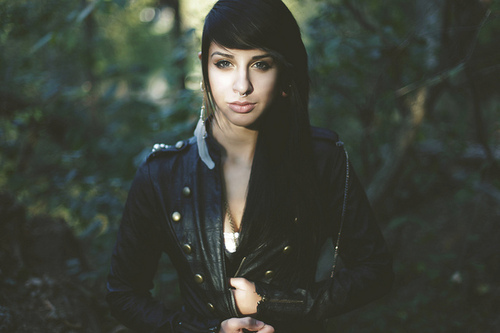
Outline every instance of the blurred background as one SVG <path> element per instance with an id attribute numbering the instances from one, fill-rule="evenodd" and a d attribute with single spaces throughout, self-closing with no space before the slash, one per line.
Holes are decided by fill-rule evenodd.
<path id="1" fill-rule="evenodd" d="M 309 54 L 312 86 L 310 109 L 312 124 L 339 131 L 368 193 L 395 258 L 396 282 L 390 295 L 363 308 L 329 321 L 331 332 L 497 332 L 500 322 L 500 6 L 496 0 L 422 0 L 416 1 L 290 0 L 285 2 L 298 19 Z M 192 135 L 201 103 L 199 87 L 201 72 L 197 57 L 203 19 L 214 1 L 194 0 L 0 0 L 0 332 L 128 332 L 110 317 L 103 297 L 109 260 L 126 195 L 137 166 L 157 142 L 171 144 Z M 180 304 L 175 274 L 167 258 L 160 265 L 154 292 L 174 307 Z"/>

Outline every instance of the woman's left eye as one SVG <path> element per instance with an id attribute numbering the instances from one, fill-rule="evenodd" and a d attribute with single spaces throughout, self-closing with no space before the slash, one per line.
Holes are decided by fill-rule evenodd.
<path id="1" fill-rule="evenodd" d="M 254 63 L 253 66 L 254 67 L 258 69 L 265 70 L 270 69 L 268 68 L 272 68 L 271 67 L 268 63 L 263 61 L 261 61 Z"/>

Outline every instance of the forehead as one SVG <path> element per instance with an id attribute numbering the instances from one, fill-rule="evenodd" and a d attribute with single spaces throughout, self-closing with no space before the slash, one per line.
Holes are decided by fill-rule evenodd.
<path id="1" fill-rule="evenodd" d="M 208 53 L 208 58 L 211 58 L 215 56 L 228 56 L 234 58 L 253 58 L 257 56 L 259 57 L 266 56 L 273 57 L 269 53 L 264 50 L 260 49 L 238 49 L 228 48 L 220 45 L 216 43 L 212 42 L 209 48 Z"/>

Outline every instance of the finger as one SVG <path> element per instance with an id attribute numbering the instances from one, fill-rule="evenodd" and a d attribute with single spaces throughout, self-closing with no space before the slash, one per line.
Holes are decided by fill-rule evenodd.
<path id="1" fill-rule="evenodd" d="M 241 328 L 244 328 L 251 331 L 258 331 L 264 327 L 265 327 L 265 323 L 261 321 L 255 319 L 251 317 L 243 317 L 245 318 L 240 318 L 240 322 L 239 324 Z"/>
<path id="2" fill-rule="evenodd" d="M 265 324 L 262 328 L 258 330 L 258 333 L 273 333 L 275 332 L 274 328 L 270 325 Z"/>
<path id="3" fill-rule="evenodd" d="M 256 320 L 250 317 L 246 317 L 242 318 L 232 318 L 228 319 L 224 322 L 229 329 L 234 330 L 240 330 L 244 328 L 247 329 L 251 329 L 256 330 L 255 326 L 258 326 L 259 328 L 264 326 L 264 323 Z M 256 322 L 258 322 L 258 325 L 256 325 Z"/>
<path id="4" fill-rule="evenodd" d="M 235 288 L 238 289 L 246 289 L 248 281 L 244 278 L 231 278 L 230 281 L 230 285 Z"/>

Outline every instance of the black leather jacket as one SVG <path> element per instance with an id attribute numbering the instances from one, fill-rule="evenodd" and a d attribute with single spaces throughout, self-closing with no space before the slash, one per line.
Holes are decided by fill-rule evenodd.
<path id="1" fill-rule="evenodd" d="M 139 332 L 214 332 L 222 320 L 239 315 L 228 282 L 223 237 L 222 177 L 220 165 L 220 153 L 217 143 L 209 136 L 207 141 L 210 154 L 215 163 L 215 169 L 210 169 L 200 160 L 195 138 L 179 142 L 174 146 L 159 147 L 140 167 L 130 190 L 112 259 L 107 298 L 112 314 L 127 326 Z M 364 191 L 351 168 L 346 215 L 340 245 L 340 255 L 344 267 L 336 272 L 333 277 L 314 282 L 314 271 L 311 280 L 305 283 L 308 287 L 284 290 L 275 273 L 298 264 L 288 254 L 291 244 L 282 241 L 260 248 L 255 253 L 249 253 L 241 263 L 236 275 L 255 282 L 258 293 L 265 296 L 265 301 L 259 305 L 256 317 L 274 326 L 277 332 L 322 332 L 324 319 L 346 312 L 382 296 L 390 289 L 393 280 L 392 261 L 381 233 L 375 221 Z M 322 241 L 330 236 L 335 240 L 338 232 L 346 175 L 346 157 L 336 134 L 323 129 L 313 128 L 313 141 L 318 170 L 330 219 L 324 222 L 329 233 L 321 236 Z M 172 310 L 151 296 L 152 282 L 161 253 L 167 253 L 178 273 L 181 292 L 185 306 L 182 310 Z"/>

